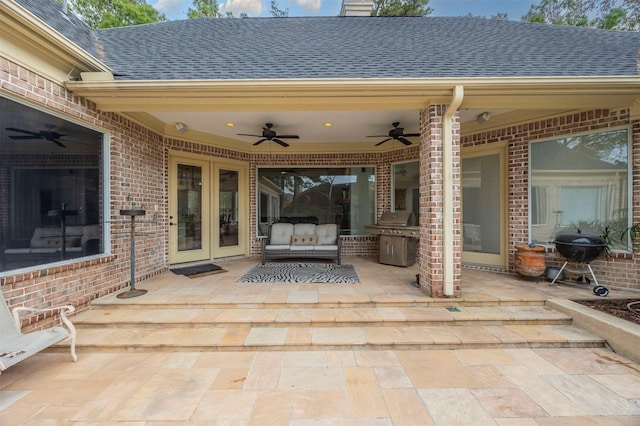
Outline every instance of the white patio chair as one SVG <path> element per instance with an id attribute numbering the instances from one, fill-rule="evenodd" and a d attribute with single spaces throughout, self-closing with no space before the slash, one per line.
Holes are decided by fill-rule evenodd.
<path id="1" fill-rule="evenodd" d="M 73 361 L 77 361 L 77 357 L 75 352 L 76 334 L 75 328 L 66 315 L 75 311 L 74 306 L 64 306 L 45 309 L 38 309 L 23 307 L 14 308 L 11 313 L 0 291 L 0 372 L 54 344 L 69 338 L 71 339 L 71 354 Z M 62 322 L 67 327 L 57 326 L 48 329 L 22 333 L 21 328 L 20 313 L 24 311 L 38 313 L 59 310 Z"/>

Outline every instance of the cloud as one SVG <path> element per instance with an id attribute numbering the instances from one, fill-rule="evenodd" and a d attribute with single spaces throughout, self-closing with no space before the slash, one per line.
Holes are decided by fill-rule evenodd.
<path id="1" fill-rule="evenodd" d="M 250 16 L 259 16 L 262 12 L 262 0 L 228 0 L 223 3 L 219 3 L 219 8 L 220 12 L 224 15 L 228 12 L 232 12 L 234 16 L 239 17 L 241 13 L 245 13 Z"/>
<path id="2" fill-rule="evenodd" d="M 322 0 L 295 0 L 299 7 L 306 11 L 314 14 L 318 13 L 322 5 Z"/>

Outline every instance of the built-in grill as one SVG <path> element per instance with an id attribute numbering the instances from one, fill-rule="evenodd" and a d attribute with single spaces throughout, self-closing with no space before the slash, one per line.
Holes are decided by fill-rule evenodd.
<path id="1" fill-rule="evenodd" d="M 379 262 L 385 264 L 397 266 L 409 266 L 414 264 L 416 260 L 417 246 L 419 235 L 419 227 L 415 225 L 415 215 L 409 211 L 384 212 L 376 225 L 366 225 L 363 230 L 367 233 L 379 236 Z"/>

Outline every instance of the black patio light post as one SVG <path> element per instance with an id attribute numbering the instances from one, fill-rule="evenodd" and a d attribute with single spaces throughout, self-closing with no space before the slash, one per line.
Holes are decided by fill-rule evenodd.
<path id="1" fill-rule="evenodd" d="M 130 288 L 128 291 L 118 294 L 116 297 L 121 299 L 126 298 L 131 298 L 140 296 L 146 294 L 147 290 L 135 288 L 135 235 L 136 237 L 135 228 L 135 220 L 136 216 L 142 216 L 146 215 L 146 211 L 141 209 L 136 209 L 135 202 L 132 202 L 132 206 L 131 209 L 126 209 L 120 210 L 120 215 L 126 216 L 130 216 Z"/>

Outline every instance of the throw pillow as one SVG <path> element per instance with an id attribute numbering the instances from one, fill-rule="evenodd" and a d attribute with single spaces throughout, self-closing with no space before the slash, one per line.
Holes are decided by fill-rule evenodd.
<path id="1" fill-rule="evenodd" d="M 316 239 L 315 235 L 292 235 L 291 245 L 296 246 L 305 246 L 316 245 Z"/>

